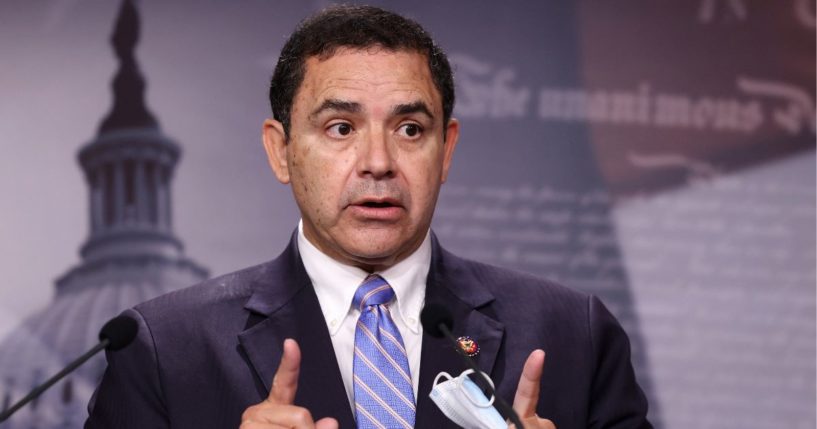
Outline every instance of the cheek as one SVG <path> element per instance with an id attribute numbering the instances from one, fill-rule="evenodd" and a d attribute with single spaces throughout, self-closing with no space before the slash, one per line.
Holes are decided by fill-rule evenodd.
<path id="1" fill-rule="evenodd" d="M 294 191 L 302 197 L 307 197 L 310 188 L 308 171 L 309 171 L 308 167 L 304 168 L 303 161 L 303 155 L 296 151 L 292 151 L 289 161 L 289 165 Z"/>
<path id="2" fill-rule="evenodd" d="M 298 179 L 293 181 L 294 190 L 298 193 L 299 199 L 308 205 L 307 209 L 316 216 L 330 216 L 337 208 L 339 199 L 343 191 L 344 179 L 344 167 L 349 164 L 348 160 L 330 157 L 306 156 L 310 154 L 306 152 L 293 157 L 292 162 L 296 172 L 294 176 Z"/>
<path id="3" fill-rule="evenodd" d="M 411 177 L 415 178 L 409 185 L 411 189 L 412 207 L 412 211 L 417 215 L 424 215 L 433 210 L 433 206 L 436 194 L 440 185 L 440 169 L 437 157 L 430 156 L 422 162 L 417 163 L 411 173 Z"/>

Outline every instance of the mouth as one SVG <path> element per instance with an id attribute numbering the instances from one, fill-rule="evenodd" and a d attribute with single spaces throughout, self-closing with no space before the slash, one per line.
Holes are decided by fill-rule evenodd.
<path id="1" fill-rule="evenodd" d="M 369 202 L 365 202 L 361 204 L 358 204 L 364 207 L 375 208 L 381 208 L 394 207 L 395 205 L 389 202 L 376 202 L 373 201 Z"/>
<path id="2" fill-rule="evenodd" d="M 355 216 L 362 220 L 374 220 L 387 221 L 399 219 L 403 211 L 403 206 L 398 200 L 389 198 L 364 198 L 354 202 L 350 206 Z"/>
<path id="3" fill-rule="evenodd" d="M 362 199 L 353 203 L 352 205 L 357 206 L 368 208 L 380 208 L 403 207 L 397 200 L 389 198 L 368 198 L 366 199 Z"/>

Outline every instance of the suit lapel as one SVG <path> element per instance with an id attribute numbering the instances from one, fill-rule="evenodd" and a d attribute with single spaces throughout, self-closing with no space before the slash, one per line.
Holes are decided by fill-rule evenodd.
<path id="1" fill-rule="evenodd" d="M 427 282 L 426 301 L 441 304 L 450 310 L 454 323 L 452 331 L 456 337 L 468 335 L 479 344 L 480 350 L 475 359 L 478 367 L 484 372 L 491 375 L 502 341 L 504 327 L 501 323 L 477 310 L 494 300 L 492 293 L 480 282 L 467 282 L 464 273 L 459 272 L 460 267 L 456 262 L 457 258 L 442 249 L 432 233 L 432 261 Z M 428 396 L 433 386 L 433 381 L 438 373 L 444 371 L 456 377 L 467 368 L 461 358 L 446 338 L 434 338 L 424 332 L 422 343 L 420 377 L 417 402 L 416 427 L 454 428 L 458 427 L 444 416 Z"/>
<path id="2" fill-rule="evenodd" d="M 302 362 L 295 404 L 309 409 L 316 420 L 326 416 L 337 418 L 341 428 L 354 428 L 355 424 L 326 325 L 316 296 L 299 256 L 294 235 L 289 246 L 278 258 L 270 263 L 266 274 L 253 285 L 253 294 L 244 307 L 251 312 L 250 320 L 258 321 L 238 335 L 240 343 L 264 390 L 263 395 L 268 394 L 272 379 L 279 364 L 284 338 L 295 338 L 302 350 Z M 432 260 L 427 281 L 426 302 L 434 302 L 444 305 L 451 311 L 454 321 L 454 336 L 468 335 L 477 341 L 481 350 L 475 359 L 481 371 L 491 374 L 502 342 L 504 325 L 478 310 L 492 301 L 494 296 L 482 283 L 467 280 L 456 257 L 441 248 L 432 233 Z M 455 424 L 445 417 L 429 397 L 434 378 L 442 370 L 456 377 L 465 369 L 465 365 L 447 340 L 434 338 L 424 333 L 422 342 L 421 363 L 415 428 L 458 428 Z"/>
<path id="3" fill-rule="evenodd" d="M 267 274 L 253 286 L 253 294 L 244 307 L 252 313 L 250 319 L 259 321 L 238 335 L 240 343 L 246 353 L 249 362 L 265 389 L 264 395 L 268 394 L 273 377 L 280 361 L 284 339 L 292 338 L 298 341 L 302 354 L 302 359 L 295 405 L 308 408 L 316 420 L 325 417 L 335 417 L 342 428 L 354 427 L 354 421 L 329 334 L 317 298 L 298 254 L 296 236 L 291 241 L 284 253 L 271 263 Z"/>

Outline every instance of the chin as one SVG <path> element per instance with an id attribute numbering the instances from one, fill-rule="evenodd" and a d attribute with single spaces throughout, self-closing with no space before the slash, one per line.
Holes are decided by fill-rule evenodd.
<path id="1" fill-rule="evenodd" d="M 387 263 L 397 257 L 406 247 L 406 239 L 396 234 L 385 234 L 381 232 L 373 233 L 368 233 L 361 231 L 347 247 L 347 251 L 359 261 L 374 264 Z"/>
<path id="2" fill-rule="evenodd" d="M 406 257 L 422 240 L 425 235 L 418 237 L 416 233 L 417 229 L 400 224 L 396 225 L 373 224 L 349 225 L 342 230 L 343 234 L 335 235 L 335 242 L 338 246 L 341 254 L 352 261 L 354 265 L 364 266 L 369 270 L 379 270 L 392 265 Z"/>
<path id="3" fill-rule="evenodd" d="M 370 261 L 374 262 L 379 261 L 386 261 L 396 256 L 400 252 L 400 247 L 393 243 L 361 243 L 349 249 L 351 254 L 361 261 Z"/>

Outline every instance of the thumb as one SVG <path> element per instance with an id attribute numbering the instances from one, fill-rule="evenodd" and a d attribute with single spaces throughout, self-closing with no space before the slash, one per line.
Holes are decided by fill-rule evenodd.
<path id="1" fill-rule="evenodd" d="M 275 404 L 284 405 L 292 405 L 297 391 L 300 366 L 301 355 L 299 347 L 296 341 L 292 339 L 285 339 L 283 346 L 283 353 L 277 370 L 272 382 L 271 389 L 267 401 Z"/>

